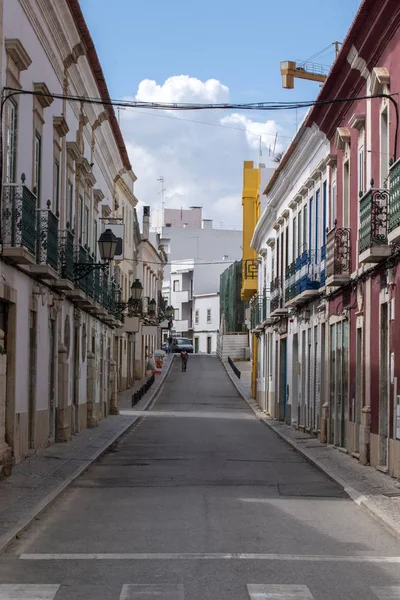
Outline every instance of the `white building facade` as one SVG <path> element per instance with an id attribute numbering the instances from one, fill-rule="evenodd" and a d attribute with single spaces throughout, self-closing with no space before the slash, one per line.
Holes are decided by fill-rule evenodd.
<path id="1" fill-rule="evenodd" d="M 193 327 L 194 349 L 195 353 L 200 353 L 215 354 L 217 349 L 217 337 L 220 325 L 219 321 L 220 311 L 220 299 L 219 292 L 205 294 L 195 295 L 193 303 Z"/>
<path id="2" fill-rule="evenodd" d="M 251 326 L 258 336 L 257 369 L 257 399 L 261 407 L 274 417 L 297 427 L 317 431 L 321 406 L 321 383 L 325 375 L 325 314 L 320 305 L 320 297 L 325 289 L 325 272 L 328 175 L 329 145 L 324 135 L 315 126 L 308 128 L 302 126 L 289 150 L 289 156 L 283 160 L 266 188 L 267 204 L 256 227 L 251 246 L 259 253 L 258 294 L 251 303 Z"/>
<path id="3" fill-rule="evenodd" d="M 113 109 L 99 104 L 69 100 L 71 96 L 109 99 L 99 62 L 77 1 L 65 0 L 44 3 L 38 0 L 14 0 L 4 3 L 2 18 L 1 84 L 18 91 L 7 100 L 4 113 L 1 212 L 2 255 L 0 262 L 1 351 L 0 360 L 0 466 L 5 474 L 30 452 L 56 441 L 68 441 L 73 433 L 97 424 L 100 419 L 117 412 L 117 387 L 124 388 L 130 383 L 132 370 L 128 356 L 128 333 L 124 331 L 120 305 L 136 275 L 134 230 L 136 215 L 133 187 L 135 179 Z M 121 240 L 126 260 L 111 264 L 109 270 L 89 266 L 100 261 L 97 241 L 105 227 L 125 224 L 125 234 Z"/>

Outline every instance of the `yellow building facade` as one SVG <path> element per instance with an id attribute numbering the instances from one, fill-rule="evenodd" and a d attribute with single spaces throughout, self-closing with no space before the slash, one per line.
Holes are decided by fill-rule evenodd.
<path id="1" fill-rule="evenodd" d="M 242 200 L 243 222 L 242 265 L 242 275 L 241 298 L 243 301 L 248 302 L 257 294 L 258 288 L 258 266 L 257 253 L 250 246 L 254 231 L 260 215 L 260 167 L 254 167 L 253 161 L 244 161 L 243 172 L 243 185 Z M 256 335 L 252 333 L 250 343 L 252 354 L 252 395 L 256 398 L 257 384 L 257 365 L 258 341 Z"/>

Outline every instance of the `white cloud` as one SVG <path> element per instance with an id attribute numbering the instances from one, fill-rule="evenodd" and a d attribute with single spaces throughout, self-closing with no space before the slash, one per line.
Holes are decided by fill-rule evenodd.
<path id="1" fill-rule="evenodd" d="M 134 171 L 138 177 L 135 192 L 142 205 L 150 204 L 154 216 L 158 208 L 160 215 L 161 185 L 157 179 L 163 175 L 165 182 L 165 207 L 186 208 L 193 205 L 204 207 L 203 214 L 205 218 L 214 218 L 216 228 L 223 222 L 223 228 L 241 228 L 241 197 L 243 160 L 257 160 L 261 135 L 264 162 L 268 163 L 268 148 L 274 146 L 276 131 L 278 135 L 275 151 L 283 150 L 284 129 L 272 120 L 251 120 L 243 114 L 215 111 L 154 111 L 142 109 L 128 109 L 120 113 L 122 129 Z M 158 102 L 226 103 L 230 101 L 228 88 L 216 79 L 210 79 L 204 82 L 192 77 L 182 75 L 169 78 L 161 85 L 151 80 L 144 80 L 139 84 L 137 92 L 132 98 L 143 101 Z"/>

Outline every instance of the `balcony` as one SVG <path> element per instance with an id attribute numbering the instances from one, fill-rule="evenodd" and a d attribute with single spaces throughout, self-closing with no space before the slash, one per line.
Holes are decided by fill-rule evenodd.
<path id="1" fill-rule="evenodd" d="M 184 320 L 174 320 L 174 328 L 177 333 L 185 333 L 189 331 L 189 323 L 188 319 Z"/>
<path id="2" fill-rule="evenodd" d="M 389 191 L 384 189 L 370 189 L 360 200 L 360 226 L 359 235 L 360 239 L 359 258 L 359 263 L 376 263 L 388 257 L 391 253 L 391 249 L 388 243 L 388 225 Z"/>
<path id="3" fill-rule="evenodd" d="M 271 294 L 270 309 L 271 311 L 270 316 L 283 316 L 287 314 L 287 308 L 284 307 L 284 295 L 283 290 L 282 281 L 280 277 L 276 277 L 271 284 Z"/>
<path id="4" fill-rule="evenodd" d="M 288 307 L 304 303 L 317 295 L 320 285 L 320 269 L 321 265 L 318 261 L 318 253 L 314 251 L 304 251 L 298 258 L 287 267 L 286 271 L 285 294 L 285 306 Z"/>
<path id="5" fill-rule="evenodd" d="M 265 289 L 262 296 L 257 295 L 250 304 L 250 317 L 251 329 L 260 328 L 272 322 L 272 320 L 270 317 L 270 298 Z"/>
<path id="6" fill-rule="evenodd" d="M 31 267 L 30 272 L 34 275 L 45 280 L 57 280 L 59 276 L 59 218 L 50 209 L 51 204 L 50 199 L 47 203 L 47 209 L 37 210 L 37 230 L 38 234 L 37 241 L 37 264 Z"/>
<path id="7" fill-rule="evenodd" d="M 66 292 L 74 290 L 74 236 L 72 231 L 68 228 L 59 232 L 59 279 L 53 282 L 53 286 Z"/>
<path id="8" fill-rule="evenodd" d="M 172 292 L 173 302 L 172 300 L 173 305 L 177 304 L 176 305 L 190 302 L 192 299 L 192 295 L 190 291 L 189 290 L 186 290 L 182 291 L 178 291 Z"/>
<path id="9" fill-rule="evenodd" d="M 258 286 L 257 282 L 258 276 L 258 260 L 254 259 L 242 260 L 242 287 L 241 294 L 244 301 L 249 301 L 257 292 Z"/>
<path id="10" fill-rule="evenodd" d="M 326 258 L 326 286 L 339 286 L 349 282 L 351 275 L 351 232 L 350 228 L 337 227 L 335 224 L 335 227 L 327 233 Z"/>
<path id="11" fill-rule="evenodd" d="M 388 243 L 392 243 L 395 242 L 400 244 L 400 158 L 391 167 L 389 173 L 390 190 L 389 211 Z"/>
<path id="12" fill-rule="evenodd" d="M 3 258 L 9 262 L 14 264 L 29 265 L 34 265 L 36 261 L 37 227 L 36 204 L 36 197 L 24 184 L 24 177 L 21 184 L 5 184 L 3 187 L 3 201 L 2 220 Z"/>

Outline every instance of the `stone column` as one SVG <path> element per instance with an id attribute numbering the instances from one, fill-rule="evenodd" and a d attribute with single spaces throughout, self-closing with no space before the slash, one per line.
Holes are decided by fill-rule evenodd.
<path id="1" fill-rule="evenodd" d="M 68 406 L 68 393 L 70 374 L 70 368 L 68 360 L 68 349 L 64 344 L 60 344 L 58 350 L 58 403 L 56 429 L 56 442 L 66 442 L 71 440 L 71 420 L 70 415 L 71 407 Z"/>
<path id="2" fill-rule="evenodd" d="M 4 349 L 5 341 L 5 333 L 0 329 L 0 480 L 2 476 L 8 476 L 11 474 L 12 464 L 12 451 L 6 440 L 6 398 L 7 384 L 6 380 L 7 374 L 7 356 Z"/>
<path id="3" fill-rule="evenodd" d="M 361 419 L 359 439 L 360 439 L 360 453 L 359 460 L 360 464 L 365 465 L 370 464 L 370 436 L 371 414 L 371 410 L 369 406 L 364 406 L 361 411 Z"/>
<path id="4" fill-rule="evenodd" d="M 328 403 L 324 403 L 321 408 L 321 412 L 320 433 L 320 442 L 326 444 L 327 442 L 327 433 L 329 414 L 329 405 Z"/>
<path id="5" fill-rule="evenodd" d="M 88 349 L 87 358 L 87 427 L 90 428 L 98 426 L 98 420 L 94 414 L 95 376 L 95 354 Z"/>
<path id="6" fill-rule="evenodd" d="M 118 415 L 119 411 L 117 397 L 117 376 L 116 378 L 117 366 L 115 360 L 111 359 L 109 366 L 110 371 L 109 376 L 109 402 L 110 410 L 109 408 L 110 415 Z"/>

